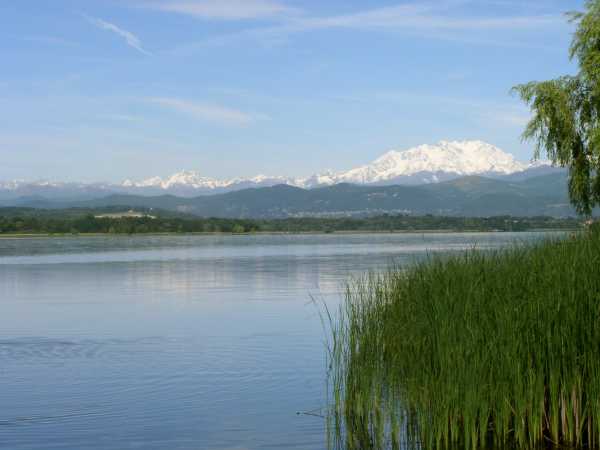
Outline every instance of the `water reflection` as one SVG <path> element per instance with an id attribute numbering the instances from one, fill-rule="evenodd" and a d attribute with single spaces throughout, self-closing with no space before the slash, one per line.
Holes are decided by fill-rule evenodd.
<path id="1" fill-rule="evenodd" d="M 65 450 L 132 448 L 155 449 L 324 449 L 325 425 L 319 417 L 295 414 L 324 407 L 325 377 L 324 337 L 318 313 L 309 296 L 317 296 L 335 307 L 343 282 L 352 275 L 414 260 L 429 250 L 450 251 L 472 247 L 495 248 L 517 239 L 538 239 L 540 234 L 439 234 L 429 235 L 268 236 L 207 236 L 87 238 L 0 240 L 0 405 L 0 447 L 14 450 L 48 448 Z"/>

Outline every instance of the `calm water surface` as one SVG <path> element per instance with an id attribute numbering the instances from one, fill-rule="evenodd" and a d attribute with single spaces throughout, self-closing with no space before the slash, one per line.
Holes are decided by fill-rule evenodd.
<path id="1" fill-rule="evenodd" d="M 391 264 L 407 264 L 433 251 L 451 252 L 473 247 L 496 248 L 517 240 L 526 241 L 545 237 L 542 233 L 498 234 L 427 234 L 361 235 L 117 237 L 20 239 L 0 239 L 0 448 L 13 450 L 156 449 L 165 450 L 324 449 L 326 444 L 324 420 L 313 415 L 300 415 L 296 412 L 320 412 L 325 406 L 325 338 L 314 297 L 336 308 L 344 280 L 369 270 L 380 270 Z"/>

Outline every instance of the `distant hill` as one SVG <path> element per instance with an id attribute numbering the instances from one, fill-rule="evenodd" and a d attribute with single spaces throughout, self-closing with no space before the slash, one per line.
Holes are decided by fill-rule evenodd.
<path id="1" fill-rule="evenodd" d="M 49 208 L 68 208 L 73 207 L 94 208 L 116 206 L 136 208 L 152 208 L 191 214 L 204 217 L 245 218 L 277 218 L 311 216 L 362 216 L 386 213 L 399 213 L 415 215 L 433 214 L 437 215 L 482 217 L 499 215 L 530 216 L 546 215 L 557 217 L 573 216 L 575 212 L 569 204 L 567 193 L 567 177 L 564 171 L 518 181 L 512 181 L 474 176 L 470 176 L 439 183 L 414 186 L 397 185 L 389 186 L 368 186 L 343 183 L 325 187 L 306 189 L 285 185 L 247 189 L 221 194 L 189 198 L 164 195 L 151 197 L 131 195 L 111 195 L 98 199 L 78 201 L 55 201 L 38 198 L 20 199 L 18 206 Z"/>
<path id="2" fill-rule="evenodd" d="M 55 201 L 77 201 L 101 198 L 114 194 L 154 196 L 169 195 L 192 198 L 201 195 L 212 195 L 252 188 L 270 187 L 283 184 L 306 189 L 330 186 L 345 183 L 367 186 L 391 186 L 396 185 L 415 186 L 448 181 L 467 176 L 479 176 L 507 181 L 520 181 L 537 176 L 564 171 L 550 165 L 548 161 L 526 162 L 519 161 L 512 155 L 488 143 L 476 140 L 472 141 L 442 141 L 432 145 L 425 144 L 405 150 L 390 150 L 370 163 L 342 172 L 322 171 L 307 177 L 270 176 L 260 175 L 248 178 L 214 179 L 192 170 L 185 170 L 164 178 L 157 176 L 138 181 L 126 180 L 120 183 L 88 183 L 40 180 L 36 181 L 17 180 L 13 181 L 0 180 L 0 204 L 26 197 L 40 196 Z"/>

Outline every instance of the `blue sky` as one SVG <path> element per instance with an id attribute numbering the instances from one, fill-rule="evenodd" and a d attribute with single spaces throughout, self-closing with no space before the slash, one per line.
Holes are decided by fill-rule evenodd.
<path id="1" fill-rule="evenodd" d="M 567 54 L 572 29 L 562 13 L 582 7 L 582 1 L 534 0 L 383 0 L 379 1 L 335 0 L 21 0 L 0 3 L 0 179 L 55 179 L 75 181 L 116 181 L 168 175 L 183 169 L 197 170 L 207 176 L 222 178 L 260 174 L 305 176 L 324 169 L 343 170 L 369 162 L 390 148 L 401 149 L 445 139 L 483 139 L 528 161 L 532 145 L 521 143 L 520 136 L 529 112 L 508 90 L 517 83 L 551 78 L 576 71 Z"/>

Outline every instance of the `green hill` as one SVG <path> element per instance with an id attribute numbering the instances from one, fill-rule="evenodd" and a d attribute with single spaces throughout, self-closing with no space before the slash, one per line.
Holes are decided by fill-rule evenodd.
<path id="1" fill-rule="evenodd" d="M 350 216 L 373 215 L 384 213 L 401 213 L 417 215 L 431 214 L 453 216 L 493 216 L 498 215 L 531 216 L 545 215 L 559 217 L 575 215 L 569 204 L 567 193 L 567 178 L 565 174 L 558 173 L 533 178 L 522 181 L 509 181 L 478 177 L 466 177 L 442 183 L 417 186 L 364 186 L 345 184 L 307 190 L 287 185 L 248 189 L 224 194 L 186 198 L 168 195 L 153 197 L 126 195 L 113 195 L 100 199 L 77 202 L 41 202 L 46 208 L 50 203 L 57 207 L 79 207 L 92 208 L 118 206 L 160 209 L 206 217 L 243 218 L 275 218 L 309 216 Z M 23 204 L 20 206 L 37 206 Z M 35 203 L 41 204 L 38 198 Z"/>

